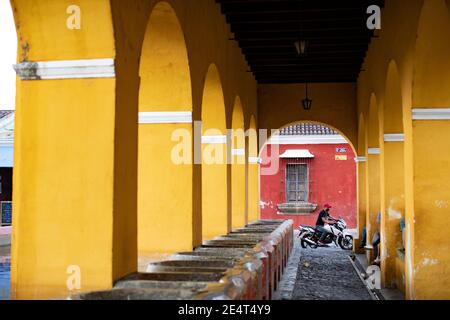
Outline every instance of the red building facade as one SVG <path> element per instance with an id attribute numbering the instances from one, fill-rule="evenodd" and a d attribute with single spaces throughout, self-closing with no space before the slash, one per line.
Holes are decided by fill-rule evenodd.
<path id="1" fill-rule="evenodd" d="M 261 154 L 260 197 L 261 215 L 262 219 L 278 219 L 282 218 L 294 220 L 295 226 L 302 224 L 314 225 L 318 215 L 324 204 L 328 203 L 333 206 L 331 214 L 336 217 L 341 217 L 345 219 L 349 229 L 355 229 L 357 225 L 356 216 L 356 169 L 355 154 L 350 146 L 342 136 L 330 129 L 318 125 L 308 124 L 301 124 L 282 130 L 280 135 L 273 138 L 264 148 Z"/>

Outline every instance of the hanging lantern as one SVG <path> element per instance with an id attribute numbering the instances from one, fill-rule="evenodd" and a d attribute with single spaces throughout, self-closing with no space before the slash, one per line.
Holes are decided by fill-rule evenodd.
<path id="1" fill-rule="evenodd" d="M 311 109 L 312 105 L 312 100 L 308 98 L 308 83 L 306 83 L 306 98 L 302 100 L 303 108 L 307 111 Z"/>

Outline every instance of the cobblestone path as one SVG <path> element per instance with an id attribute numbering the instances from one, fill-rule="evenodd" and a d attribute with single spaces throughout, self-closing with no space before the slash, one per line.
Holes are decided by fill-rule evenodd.
<path id="1" fill-rule="evenodd" d="M 372 299 L 365 286 L 361 281 L 348 258 L 349 252 L 337 248 L 303 249 L 298 243 L 298 238 L 296 238 L 296 243 L 287 268 L 283 276 L 279 289 L 273 298 L 276 300 L 370 300 Z"/>
<path id="2" fill-rule="evenodd" d="M 334 248 L 321 248 L 316 250 L 308 249 L 301 249 L 299 265 L 296 282 L 292 296 L 292 300 L 372 300 L 365 286 L 361 281 L 348 258 L 349 252 Z"/>

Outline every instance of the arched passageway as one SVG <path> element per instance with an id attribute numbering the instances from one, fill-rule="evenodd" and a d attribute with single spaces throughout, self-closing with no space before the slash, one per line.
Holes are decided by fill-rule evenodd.
<path id="1" fill-rule="evenodd" d="M 284 126 L 263 145 L 261 150 L 260 189 L 261 219 L 292 219 L 296 228 L 300 225 L 315 225 L 319 213 L 325 204 L 333 206 L 331 214 L 336 217 L 342 217 L 353 234 L 357 235 L 357 174 L 354 147 L 340 131 L 325 124 L 316 122 L 300 121 Z"/>
<path id="2" fill-rule="evenodd" d="M 394 60 L 389 65 L 387 73 L 384 103 L 384 108 L 380 111 L 381 127 L 383 130 L 380 161 L 381 183 L 381 240 L 381 266 L 382 272 L 381 276 L 382 284 L 386 287 L 399 287 L 404 293 L 404 269 L 400 270 L 402 274 L 396 275 L 396 264 L 397 250 L 403 251 L 402 229 L 401 225 L 405 217 L 404 192 L 404 144 L 403 111 L 402 90 L 397 66 Z"/>
<path id="3" fill-rule="evenodd" d="M 320 56 L 300 62 L 292 45 L 280 47 L 277 39 L 264 39 L 264 45 L 255 44 L 254 33 L 275 34 L 272 24 L 254 21 L 247 31 L 251 9 L 260 10 L 258 2 L 217 5 L 215 1 L 156 0 L 142 1 L 78 0 L 69 10 L 67 1 L 11 0 L 18 36 L 14 194 L 11 278 L 13 298 L 32 298 L 63 297 L 77 290 L 110 289 L 118 279 L 136 271 L 137 250 L 143 254 L 187 250 L 214 236 L 227 234 L 231 228 L 258 218 L 258 186 L 256 133 L 230 143 L 229 128 L 278 128 L 295 119 L 328 123 L 345 134 L 358 150 L 359 235 L 366 226 L 368 243 L 378 227 L 377 214 L 381 213 L 382 284 L 404 288 L 408 299 L 449 298 L 450 290 L 448 235 L 440 229 L 449 223 L 450 157 L 450 93 L 450 0 L 407 1 L 399 0 L 384 1 L 382 29 L 370 45 L 372 33 L 354 19 L 345 22 L 345 27 L 364 37 L 351 37 L 338 44 L 326 41 L 309 47 Z M 192 164 L 193 137 L 193 118 L 202 120 L 202 164 Z M 265 15 L 287 16 L 296 3 L 272 3 Z M 342 6 L 337 2 L 331 7 L 350 15 L 363 6 L 360 2 Z M 314 81 L 308 87 L 312 108 L 301 108 L 306 93 L 305 81 Z M 305 189 L 295 189 L 293 199 L 304 199 Z M 327 28 L 333 30 L 335 21 L 326 17 Z M 81 12 L 80 29 L 75 21 L 78 8 Z M 321 39 L 323 30 L 309 31 Z M 246 161 L 243 166 L 234 164 L 233 159 Z M 335 161 L 344 161 L 342 155 L 334 154 Z M 230 30 L 234 33 L 236 41 L 230 41 Z M 286 185 L 278 188 L 286 194 Z"/>
<path id="4" fill-rule="evenodd" d="M 202 121 L 202 229 L 203 239 L 209 239 L 215 236 L 227 233 L 231 227 L 231 217 L 228 205 L 227 166 L 227 132 L 224 99 L 219 71 L 215 65 L 211 64 L 207 71 L 204 88 L 203 96 L 201 117 Z"/>
<path id="5" fill-rule="evenodd" d="M 148 23 L 142 48 L 139 73 L 141 80 L 139 99 L 139 146 L 138 169 L 138 248 L 140 256 L 152 253 L 159 253 L 189 250 L 196 244 L 195 234 L 199 233 L 201 226 L 195 225 L 193 216 L 192 171 L 193 162 L 192 155 L 193 144 L 191 83 L 188 56 L 182 28 L 172 7 L 167 2 L 159 2 L 153 9 Z"/>

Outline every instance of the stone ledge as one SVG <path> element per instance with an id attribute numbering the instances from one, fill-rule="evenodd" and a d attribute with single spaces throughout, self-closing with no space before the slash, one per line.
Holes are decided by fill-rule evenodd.
<path id="1" fill-rule="evenodd" d="M 302 202 L 298 202 L 300 203 L 285 203 L 277 205 L 277 208 L 280 214 L 289 215 L 308 215 L 312 213 L 317 209 L 318 205 L 317 204 Z"/>

